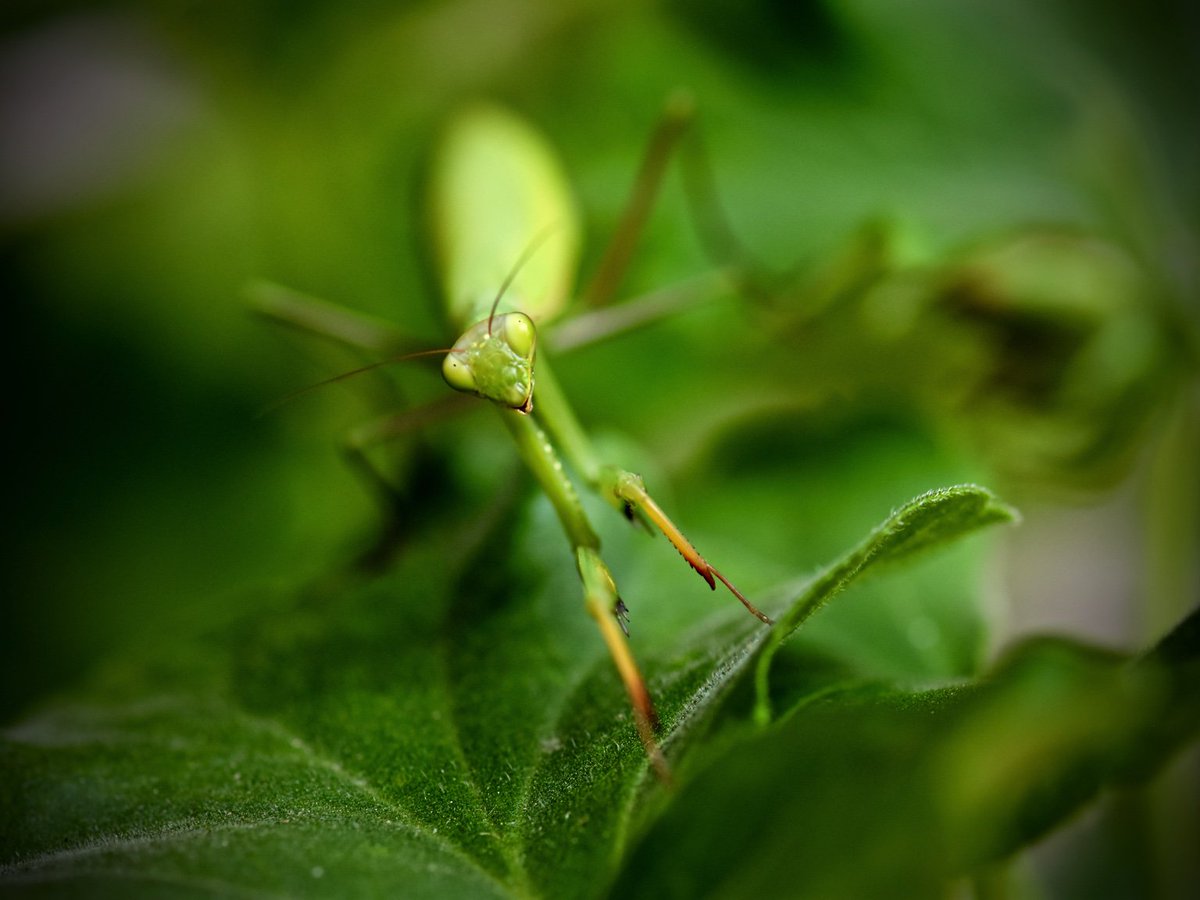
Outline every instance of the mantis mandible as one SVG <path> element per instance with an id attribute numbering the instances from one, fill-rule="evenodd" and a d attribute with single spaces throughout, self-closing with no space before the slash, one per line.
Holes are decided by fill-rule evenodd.
<path id="1" fill-rule="evenodd" d="M 755 616 L 768 625 L 772 622 L 699 553 L 648 493 L 640 476 L 600 459 L 570 406 L 539 343 L 537 330 L 561 314 L 570 298 L 580 250 L 581 229 L 574 199 L 560 164 L 544 139 L 521 119 L 497 106 L 478 104 L 462 110 L 446 128 L 433 159 L 426 202 L 432 261 L 449 325 L 462 334 L 445 353 L 442 375 L 452 388 L 492 402 L 514 440 L 520 456 L 549 499 L 565 532 L 581 580 L 586 609 L 595 621 L 631 701 L 639 735 L 654 768 L 664 780 L 670 775 L 655 734 L 660 728 L 654 703 L 627 641 L 627 610 L 600 552 L 600 542 L 582 506 L 566 468 L 631 521 L 661 532 L 712 590 L 719 581 Z M 675 100 L 669 106 L 651 144 L 620 227 L 583 295 L 596 304 L 612 293 L 627 266 L 671 149 L 690 117 L 690 102 Z M 266 310 L 278 318 L 289 318 L 288 311 Z"/>

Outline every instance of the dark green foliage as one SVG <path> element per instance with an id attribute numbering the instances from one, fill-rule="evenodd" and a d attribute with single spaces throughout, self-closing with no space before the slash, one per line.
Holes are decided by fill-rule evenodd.
<path id="1" fill-rule="evenodd" d="M 883 684 L 845 670 L 779 691 L 780 724 L 750 729 L 740 687 L 757 661 L 766 680 L 775 643 L 746 618 L 723 616 L 649 658 L 646 664 L 667 726 L 666 748 L 680 766 L 680 787 L 669 791 L 653 780 L 607 659 L 594 647 L 570 639 L 546 620 L 544 584 L 507 567 L 540 538 L 536 527 L 498 530 L 479 547 L 460 578 L 444 579 L 414 552 L 386 579 L 247 620 L 188 659 L 161 649 L 7 729 L 2 747 L 7 889 L 34 892 L 43 887 L 151 896 L 170 885 L 186 892 L 302 893 L 315 896 L 597 896 L 621 878 L 616 894 L 741 895 L 752 889 L 845 896 L 885 893 L 896 878 L 925 891 L 1036 839 L 1112 779 L 1120 760 L 1161 758 L 1194 733 L 1200 711 L 1186 686 L 1198 663 L 1193 621 L 1135 664 L 1064 641 L 1027 644 L 978 681 L 931 691 Z M 928 494 L 903 507 L 848 556 L 815 579 L 775 626 L 784 633 L 852 581 L 867 565 L 944 543 L 1011 514 L 984 490 L 962 486 Z"/>
<path id="2" fill-rule="evenodd" d="M 7 302 L 8 455 L 0 667 L 0 894 L 20 896 L 931 896 L 1116 898 L 1195 895 L 1197 662 L 1195 607 L 1200 498 L 1196 404 L 1197 114 L 1190 5 L 1024 0 L 613 3 L 594 0 L 427 0 L 412 4 L 56 2 L 7 9 L 0 58 L 0 287 Z M 388 322 L 402 350 L 447 345 L 420 255 L 426 225 L 416 206 L 434 133 L 466 98 L 487 97 L 524 114 L 561 153 L 587 224 L 582 282 L 603 252 L 663 101 L 682 85 L 694 96 L 720 205 L 736 238 L 761 265 L 750 288 L 703 299 L 669 320 L 554 359 L 584 426 L 646 483 L 702 552 L 782 625 L 770 633 L 608 508 L 590 510 L 631 617 L 632 644 L 662 711 L 677 787 L 669 792 L 650 775 L 620 685 L 586 614 L 561 529 L 519 470 L 505 434 L 484 410 L 436 423 L 377 455 L 397 490 L 381 506 L 341 460 L 338 443 L 353 426 L 445 396 L 435 362 L 377 371 L 258 415 L 275 398 L 370 360 L 275 331 L 247 314 L 244 285 L 267 278 Z M 673 167 L 618 299 L 678 284 L 713 267 Z M 948 541 L 1009 516 L 1005 507 L 975 482 L 1019 505 L 1027 524 Z"/>

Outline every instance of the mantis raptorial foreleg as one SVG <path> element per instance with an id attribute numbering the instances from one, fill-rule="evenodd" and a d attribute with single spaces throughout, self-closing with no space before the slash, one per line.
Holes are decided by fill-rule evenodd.
<path id="1" fill-rule="evenodd" d="M 640 737 L 650 760 L 661 778 L 669 780 L 669 770 L 655 737 L 659 722 L 650 694 L 628 644 L 625 629 L 626 611 L 609 570 L 599 555 L 600 543 L 549 439 L 540 427 L 528 416 L 512 410 L 500 409 L 500 415 L 513 437 L 524 462 L 534 475 L 553 506 L 575 555 L 587 610 L 596 622 L 631 701 Z"/>
<path id="2" fill-rule="evenodd" d="M 640 476 L 600 460 L 569 404 L 549 364 L 544 357 L 539 362 L 535 399 L 535 410 L 567 460 L 597 493 L 631 520 L 660 530 L 695 571 L 714 589 L 718 580 L 725 585 L 750 612 L 765 623 L 771 624 L 772 620 L 758 609 L 722 574 L 703 557 L 648 493 Z"/>

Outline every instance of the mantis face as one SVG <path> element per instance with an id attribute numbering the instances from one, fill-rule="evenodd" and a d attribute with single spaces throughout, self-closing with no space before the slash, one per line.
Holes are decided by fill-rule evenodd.
<path id="1" fill-rule="evenodd" d="M 452 388 L 484 398 L 522 413 L 530 413 L 533 402 L 533 364 L 536 340 L 536 331 L 533 321 L 523 313 L 514 312 L 496 315 L 471 326 L 456 342 L 443 362 L 443 377 Z"/>

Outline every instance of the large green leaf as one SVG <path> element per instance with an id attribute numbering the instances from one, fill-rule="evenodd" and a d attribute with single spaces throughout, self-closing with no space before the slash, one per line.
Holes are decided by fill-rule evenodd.
<path id="1" fill-rule="evenodd" d="M 785 801 L 743 836 L 796 814 L 788 835 L 807 820 L 795 811 L 810 792 L 840 790 L 867 806 L 886 802 L 891 786 L 812 763 L 856 750 L 898 777 L 912 753 L 945 776 L 932 826 L 983 817 L 987 830 L 966 829 L 956 861 L 1013 848 L 1065 812 L 1063 804 L 1038 807 L 1037 827 L 1008 829 L 1034 788 L 1071 789 L 1083 765 L 1167 707 L 1161 679 L 1124 685 L 1114 664 L 1068 648 L 1050 654 L 1052 669 L 1012 663 L 992 686 L 911 694 L 883 684 L 847 689 L 846 672 L 829 679 L 813 664 L 805 690 L 794 677 L 775 697 L 797 711 L 778 727 L 750 729 L 738 686 L 772 643 L 749 617 L 720 617 L 646 663 L 664 716 L 666 752 L 678 762 L 681 791 L 668 791 L 651 776 L 616 680 L 589 630 L 560 626 L 552 600 L 561 587 L 495 562 L 542 538 L 540 506 L 525 506 L 518 528 L 502 515 L 461 571 L 447 572 L 434 549 L 410 552 L 393 575 L 364 585 L 329 587 L 255 617 L 190 653 L 176 646 L 110 668 L 96 684 L 6 729 L 3 746 L 4 883 L 10 891 L 68 890 L 113 895 L 291 893 L 319 896 L 598 896 L 619 874 L 636 883 L 654 857 L 671 872 L 729 810 L 698 811 L 710 796 L 747 810 Z M 928 494 L 906 505 L 841 562 L 829 567 L 781 618 L 781 629 L 791 627 L 875 560 L 946 541 L 1004 517 L 1004 509 L 982 488 L 960 487 Z M 1035 728 L 1044 698 L 1081 711 Z M 1168 668 L 1196 665 L 1193 640 Z M 628 844 L 649 826 L 652 831 L 629 863 Z M 678 840 L 683 850 L 657 855 L 656 842 Z M 740 842 L 724 843 L 731 878 Z M 696 862 L 690 890 L 699 891 L 707 868 Z M 1167 748 L 1189 732 L 1189 724 L 1159 742 Z M 1027 749 L 1013 764 L 1003 742 Z M 999 785 L 1027 786 L 1013 795 Z"/>

